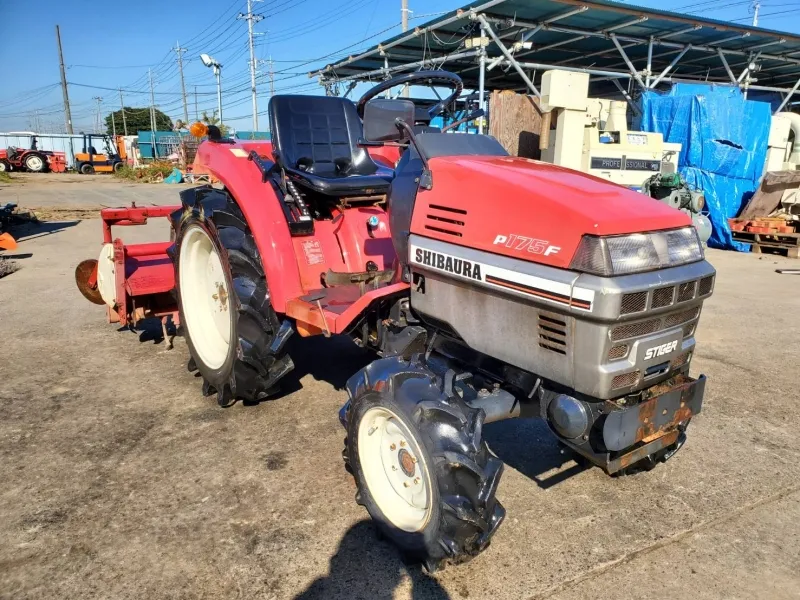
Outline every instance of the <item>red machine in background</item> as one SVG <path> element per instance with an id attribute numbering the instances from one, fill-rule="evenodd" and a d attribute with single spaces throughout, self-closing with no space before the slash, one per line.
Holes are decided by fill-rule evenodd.
<path id="1" fill-rule="evenodd" d="M 35 172 L 45 172 L 49 171 L 62 172 L 66 170 L 66 157 L 64 152 L 57 153 L 38 149 L 36 137 L 31 135 L 31 148 L 8 147 L 0 150 L 0 172 L 5 172 L 13 170 Z"/>
<path id="2" fill-rule="evenodd" d="M 189 368 L 203 377 L 203 393 L 227 408 L 239 399 L 253 403 L 274 396 L 293 363 L 285 348 L 288 337 L 345 334 L 380 357 L 350 378 L 339 418 L 347 433 L 344 457 L 358 488 L 356 497 L 388 537 L 431 571 L 444 562 L 462 562 L 484 550 L 506 514 L 496 495 L 503 465 L 481 438 L 484 423 L 522 416 L 543 418 L 558 442 L 609 473 L 632 473 L 671 459 L 684 444 L 690 419 L 701 410 L 705 379 L 688 376 L 702 304 L 713 292 L 714 275 L 688 216 L 650 198 L 582 173 L 510 155 L 490 136 L 442 132 L 429 123 L 456 101 L 463 87 L 459 76 L 442 71 L 422 71 L 393 78 L 372 88 L 356 103 L 333 96 L 274 96 L 270 102 L 272 143 L 223 141 L 217 128 L 192 127 L 193 135 L 208 133 L 195 160 L 222 185 L 184 189 L 179 207 L 103 209 L 104 243 L 98 260 L 81 262 L 75 274 L 80 290 L 91 301 L 108 306 L 109 320 L 132 325 L 147 316 L 179 318 L 190 354 Z M 136 225 L 169 214 L 172 226 L 172 241 L 128 246 L 112 236 L 111 225 Z M 389 88 L 411 84 L 450 88 L 452 93 L 424 112 L 408 100 L 377 97 Z"/>

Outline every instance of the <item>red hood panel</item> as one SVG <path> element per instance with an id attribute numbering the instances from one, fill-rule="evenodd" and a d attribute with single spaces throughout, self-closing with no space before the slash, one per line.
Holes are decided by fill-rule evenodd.
<path id="1" fill-rule="evenodd" d="M 610 235 L 669 229 L 692 224 L 688 216 L 642 194 L 584 173 L 528 159 L 512 157 L 462 157 L 437 157 L 430 162 L 434 185 L 432 190 L 419 190 L 412 221 L 412 233 L 448 242 L 564 268 L 568 267 L 583 234 Z"/>

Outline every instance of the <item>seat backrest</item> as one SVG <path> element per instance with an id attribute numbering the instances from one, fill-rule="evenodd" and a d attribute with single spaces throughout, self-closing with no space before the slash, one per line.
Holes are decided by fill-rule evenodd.
<path id="1" fill-rule="evenodd" d="M 337 97 L 293 95 L 277 95 L 270 100 L 269 107 L 272 141 L 279 165 L 287 169 L 303 171 L 325 178 L 345 177 L 355 175 L 373 175 L 378 168 L 365 150 L 356 144 L 363 135 L 362 125 L 352 101 Z"/>

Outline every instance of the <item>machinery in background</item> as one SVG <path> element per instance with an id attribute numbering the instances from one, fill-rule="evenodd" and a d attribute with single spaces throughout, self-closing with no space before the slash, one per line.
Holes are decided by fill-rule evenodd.
<path id="1" fill-rule="evenodd" d="M 689 215 L 695 228 L 696 228 L 701 241 L 705 244 L 712 234 L 712 225 L 709 218 L 701 212 L 706 204 L 702 192 L 692 190 L 683 177 L 677 172 L 669 173 L 656 173 L 646 180 L 642 186 L 643 193 Z"/>
<path id="2" fill-rule="evenodd" d="M 542 161 L 585 172 L 628 187 L 640 188 L 644 180 L 655 173 L 671 173 L 676 171 L 681 145 L 665 143 L 661 133 L 629 131 L 627 124 L 627 102 L 588 98 L 589 74 L 552 70 L 542 74 L 541 108 L 557 124 L 542 144 Z"/>
<path id="3" fill-rule="evenodd" d="M 82 151 L 75 154 L 75 168 L 80 174 L 106 173 L 117 172 L 125 163 L 125 152 L 119 150 L 115 141 L 112 137 L 106 134 L 84 134 Z"/>
<path id="4" fill-rule="evenodd" d="M 9 233 L 7 231 L 15 217 L 14 213 L 16 209 L 17 205 L 12 203 L 9 203 L 4 206 L 0 206 L 0 251 L 5 250 L 13 250 L 17 248 L 17 243 L 13 236 Z"/>
<path id="5" fill-rule="evenodd" d="M 5 172 L 13 170 L 35 172 L 47 172 L 50 168 L 50 159 L 53 155 L 53 152 L 37 150 L 36 138 L 32 137 L 31 149 L 27 149 L 16 147 L 10 147 L 6 149 L 0 149 L 0 172 Z"/>

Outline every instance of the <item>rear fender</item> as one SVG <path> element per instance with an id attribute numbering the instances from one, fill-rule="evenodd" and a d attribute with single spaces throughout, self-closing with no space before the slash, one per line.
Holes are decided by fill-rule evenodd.
<path id="1" fill-rule="evenodd" d="M 263 157 L 272 160 L 272 145 L 268 142 L 251 142 L 228 144 L 205 141 L 199 146 L 195 160 L 195 172 L 207 172 L 224 184 L 236 201 L 246 218 L 258 247 L 269 286 L 273 308 L 277 313 L 286 313 L 286 301 L 303 295 L 297 260 L 287 222 L 273 187 L 267 183 L 262 183 L 260 170 L 247 158 L 250 151 L 254 150 Z"/>

